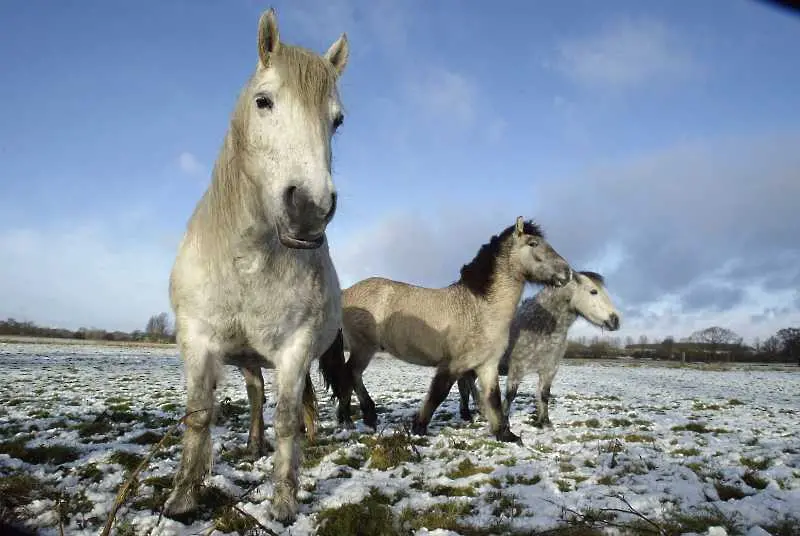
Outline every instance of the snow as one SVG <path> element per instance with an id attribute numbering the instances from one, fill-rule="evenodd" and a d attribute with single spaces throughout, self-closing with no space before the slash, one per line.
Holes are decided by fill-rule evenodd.
<path id="1" fill-rule="evenodd" d="M 373 486 L 395 500 L 391 507 L 399 516 L 406 507 L 421 511 L 441 501 L 462 501 L 474 507 L 462 522 L 484 528 L 502 519 L 518 531 L 539 531 L 564 525 L 566 512 L 585 512 L 589 509 L 627 509 L 620 496 L 641 514 L 659 523 L 671 507 L 690 513 L 709 506 L 736 522 L 738 533 L 756 536 L 770 534 L 764 528 L 800 511 L 800 443 L 796 427 L 800 408 L 800 369 L 787 366 L 676 367 L 629 361 L 564 363 L 554 383 L 550 414 L 555 428 L 543 431 L 531 426 L 536 376 L 523 381 L 511 418 L 511 429 L 523 437 L 523 446 L 494 442 L 482 418 L 470 425 L 459 418 L 456 388 L 436 413 L 429 429 L 428 444 L 416 447 L 422 457 L 386 470 L 372 469 L 364 440 L 376 435 L 359 421 L 354 432 L 336 429 L 334 409 L 314 368 L 313 377 L 321 411 L 319 441 L 334 443 L 318 464 L 301 468 L 300 514 L 293 525 L 285 527 L 269 519 L 271 456 L 247 464 L 231 456 L 231 450 L 247 443 L 247 411 L 213 427 L 214 465 L 206 483 L 237 497 L 254 487 L 237 505 L 274 532 L 301 536 L 314 533 L 317 511 L 362 500 Z M 0 453 L 0 476 L 25 472 L 70 494 L 84 492 L 93 509 L 71 517 L 64 527 L 67 534 L 98 534 L 125 478 L 124 468 L 108 458 L 119 450 L 146 455 L 153 445 L 132 442 L 148 429 L 162 434 L 182 415 L 185 401 L 182 366 L 175 349 L 118 346 L 0 343 L 0 441 L 28 438 L 27 447 L 67 445 L 78 449 L 79 459 L 59 465 L 28 463 Z M 378 357 L 363 377 L 379 409 L 379 431 L 390 434 L 417 410 L 429 384 L 433 370 Z M 172 443 L 156 455 L 139 478 L 139 487 L 117 514 L 118 523 L 129 522 L 138 533 L 185 535 L 209 532 L 214 521 L 200 515 L 188 525 L 163 517 L 134 501 L 153 496 L 156 488 L 143 482 L 150 477 L 171 477 L 177 465 L 181 446 Z M 58 534 L 58 518 L 53 499 L 37 499 L 14 513 L 43 534 Z M 229 366 L 216 398 L 247 407 L 243 378 L 237 370 Z M 79 425 L 95 421 L 104 411 L 123 415 L 93 436 L 80 437 Z M 447 476 L 464 458 L 491 470 L 460 478 Z M 264 370 L 269 395 L 265 413 L 268 439 L 272 440 L 272 370 Z M 475 496 L 451 497 L 431 493 L 436 485 L 472 489 Z M 515 511 L 495 514 L 498 496 L 514 499 Z M 451 530 L 422 528 L 416 535 L 457 535 Z M 709 526 L 704 536 L 733 534 L 723 526 Z M 96 480 L 79 472 L 94 463 L 100 474 Z M 347 456 L 364 459 L 356 469 L 339 462 Z M 632 521 L 634 515 L 617 512 L 617 520 Z"/>

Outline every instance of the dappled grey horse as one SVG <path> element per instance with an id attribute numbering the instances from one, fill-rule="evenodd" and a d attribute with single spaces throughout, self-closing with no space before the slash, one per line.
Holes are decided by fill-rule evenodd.
<path id="1" fill-rule="evenodd" d="M 377 425 L 375 405 L 363 384 L 362 375 L 377 351 L 384 351 L 409 363 L 437 368 L 424 404 L 414 418 L 412 432 L 425 435 L 433 413 L 446 397 L 456 379 L 467 371 L 475 369 L 487 407 L 491 431 L 501 441 L 517 441 L 502 419 L 497 366 L 508 342 L 509 327 L 526 281 L 564 286 L 571 278 L 570 265 L 547 243 L 539 226 L 520 217 L 515 222 L 482 246 L 472 262 L 462 267 L 460 280 L 444 288 L 426 288 L 377 277 L 365 279 L 344 290 L 342 294 L 344 339 L 349 343 L 350 351 L 347 368 L 362 410 L 365 424 L 372 427 Z M 350 403 L 352 387 L 337 388 L 336 383 L 347 380 L 347 375 L 334 376 L 337 371 L 333 369 L 340 360 L 331 360 L 331 365 L 319 364 L 327 383 L 333 385 L 339 399 L 338 418 L 340 423 L 351 426 Z"/>
<path id="2" fill-rule="evenodd" d="M 592 271 L 573 272 L 573 279 L 561 288 L 543 288 L 534 297 L 524 300 L 518 309 L 511 325 L 509 344 L 500 362 L 499 373 L 507 376 L 505 399 L 503 403 L 503 414 L 508 420 L 511 405 L 517 393 L 520 384 L 527 374 L 536 371 L 539 376 L 536 398 L 537 402 L 537 427 L 550 426 L 548 407 L 551 386 L 567 347 L 567 332 L 579 316 L 597 326 L 614 331 L 620 328 L 620 315 L 607 292 L 602 276 Z M 461 417 L 468 420 L 472 417 L 468 406 L 470 394 L 484 413 L 482 403 L 476 393 L 474 374 L 467 373 L 458 380 Z"/>
<path id="3" fill-rule="evenodd" d="M 240 94 L 214 168 L 211 183 L 190 218 L 170 276 L 170 296 L 176 319 L 178 345 L 185 363 L 188 413 L 180 463 L 164 513 L 174 517 L 196 509 L 199 488 L 212 463 L 211 424 L 214 395 L 225 363 L 240 367 L 245 373 L 251 405 L 264 394 L 260 367 L 275 368 L 276 395 L 272 514 L 277 520 L 288 521 L 296 518 L 301 404 L 311 362 L 333 344 L 341 323 L 340 286 L 329 254 L 325 231 L 336 209 L 336 194 L 331 174 L 331 137 L 344 118 L 336 85 L 348 59 L 348 43 L 343 33 L 323 55 L 280 42 L 276 15 L 271 9 L 260 17 L 258 29 L 258 64 Z M 251 425 L 251 446 L 260 453 L 263 440 Z M 258 420 L 261 406 L 250 409 Z"/>

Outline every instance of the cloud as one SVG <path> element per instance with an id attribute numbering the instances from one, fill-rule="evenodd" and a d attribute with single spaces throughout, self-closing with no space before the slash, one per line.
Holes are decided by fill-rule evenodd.
<path id="1" fill-rule="evenodd" d="M 4 251 L 4 260 L 0 265 L 0 316 L 31 320 L 39 324 L 75 329 L 83 326 L 125 330 L 142 329 L 150 315 L 169 310 L 167 283 L 176 244 L 167 245 L 154 239 L 151 244 L 125 239 L 124 232 L 91 222 L 61 223 L 58 227 L 45 229 L 13 228 L 0 231 L 0 251 Z"/>
<path id="2" fill-rule="evenodd" d="M 177 162 L 181 171 L 187 175 L 195 177 L 202 175 L 206 172 L 204 167 L 193 153 L 189 152 L 182 152 L 178 157 Z"/>
<path id="3" fill-rule="evenodd" d="M 436 124 L 440 124 L 444 121 L 458 128 L 472 127 L 475 118 L 476 100 L 477 90 L 474 84 L 463 75 L 450 70 L 439 68 L 429 68 L 420 75 L 416 74 L 409 80 L 411 97 L 419 107 L 421 113 Z"/>
<path id="4" fill-rule="evenodd" d="M 679 81 L 696 72 L 697 66 L 676 34 L 662 22 L 646 18 L 620 18 L 607 24 L 595 34 L 577 38 L 565 39 L 557 45 L 553 64 L 556 69 L 581 86 L 614 90 L 622 90 L 638 88 L 647 84 Z"/>
<path id="5" fill-rule="evenodd" d="M 534 209 L 527 214 L 543 223 L 550 243 L 578 269 L 594 269 L 606 274 L 611 295 L 625 314 L 623 333 L 645 332 L 683 336 L 712 324 L 725 325 L 747 337 L 800 321 L 800 314 L 785 309 L 800 299 L 795 293 L 800 276 L 800 218 L 795 205 L 800 196 L 800 153 L 793 149 L 800 144 L 800 132 L 776 132 L 771 135 L 689 143 L 639 157 L 605 163 L 572 175 L 538 183 L 523 197 L 536 199 Z M 489 213 L 477 202 L 426 218 L 407 213 L 396 214 L 341 242 L 337 240 L 333 255 L 344 287 L 373 274 L 429 286 L 442 286 L 457 279 L 460 266 L 469 261 L 488 238 L 513 221 L 514 215 L 500 208 Z M 772 306 L 780 313 L 758 326 L 752 325 L 752 315 Z"/>

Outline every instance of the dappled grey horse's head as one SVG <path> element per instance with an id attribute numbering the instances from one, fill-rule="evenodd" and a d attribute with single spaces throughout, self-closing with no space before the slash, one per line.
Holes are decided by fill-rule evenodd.
<path id="1" fill-rule="evenodd" d="M 544 235 L 540 227 L 531 221 L 525 221 L 519 216 L 514 227 L 513 226 L 510 258 L 514 263 L 518 263 L 518 269 L 526 281 L 536 283 L 561 287 L 570 281 L 572 277 L 572 271 L 566 260 L 545 240 Z"/>
<path id="2" fill-rule="evenodd" d="M 344 119 L 336 84 L 347 63 L 349 49 L 346 35 L 342 34 L 322 57 L 303 48 L 280 42 L 275 12 L 271 10 L 260 17 L 258 31 L 258 46 L 259 60 L 255 71 L 239 97 L 232 123 L 232 142 L 235 154 L 247 179 L 256 189 L 259 204 L 275 227 L 282 245 L 292 248 L 314 249 L 322 244 L 326 227 L 336 209 L 336 193 L 331 174 L 331 138 Z"/>
<path id="3" fill-rule="evenodd" d="M 591 323 L 614 332 L 620 328 L 621 316 L 606 290 L 603 277 L 595 272 L 583 271 L 574 273 L 573 280 L 564 287 L 563 291 L 568 294 L 571 309 L 579 315 Z"/>

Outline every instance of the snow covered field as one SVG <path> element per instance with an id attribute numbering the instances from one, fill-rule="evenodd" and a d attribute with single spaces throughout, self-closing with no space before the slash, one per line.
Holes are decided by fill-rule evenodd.
<path id="1" fill-rule="evenodd" d="M 316 445 L 306 446 L 301 479 L 301 515 L 289 528 L 269 520 L 271 457 L 244 462 L 238 454 L 247 441 L 248 412 L 244 383 L 237 369 L 229 368 L 219 391 L 220 417 L 213 432 L 215 464 L 204 494 L 203 509 L 188 526 L 158 515 L 179 456 L 179 441 L 170 437 L 155 455 L 117 515 L 116 534 L 214 534 L 229 533 L 348 534 L 357 526 L 366 534 L 611 534 L 625 532 L 632 534 L 796 534 L 800 527 L 800 371 L 797 367 L 679 368 L 629 362 L 565 364 L 554 383 L 551 416 L 555 429 L 542 431 L 530 426 L 535 376 L 523 383 L 511 420 L 512 429 L 523 436 L 524 446 L 502 444 L 492 440 L 482 419 L 470 424 L 459 419 L 456 388 L 435 415 L 426 439 L 405 435 L 401 424 L 418 408 L 433 371 L 379 358 L 365 374 L 365 382 L 377 404 L 381 423 L 378 435 L 360 427 L 351 432 L 334 430 L 333 405 L 322 393 L 315 363 L 313 377 L 319 397 L 321 428 Z M 183 413 L 185 403 L 181 364 L 173 349 L 0 343 L 0 514 L 3 520 L 20 520 L 41 533 L 96 534 L 102 529 L 121 483 Z M 271 440 L 271 385 L 265 415 Z"/>

